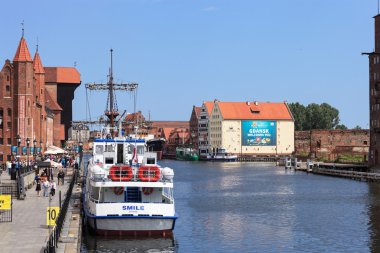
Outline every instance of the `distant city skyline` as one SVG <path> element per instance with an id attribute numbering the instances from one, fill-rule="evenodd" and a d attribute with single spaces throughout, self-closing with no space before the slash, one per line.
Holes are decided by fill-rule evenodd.
<path id="1" fill-rule="evenodd" d="M 43 66 L 76 66 L 81 74 L 82 85 L 76 90 L 73 108 L 73 120 L 89 120 L 84 84 L 94 82 L 106 82 L 110 63 L 109 49 L 114 49 L 114 82 L 136 82 L 140 84 L 137 97 L 137 110 L 141 110 L 145 117 L 151 116 L 151 120 L 189 120 L 193 105 L 200 106 L 203 101 L 244 101 L 299 102 L 305 105 L 312 103 L 328 103 L 339 110 L 341 122 L 351 129 L 357 125 L 368 129 L 369 111 L 369 81 L 368 58 L 361 52 L 372 52 L 374 47 L 374 17 L 378 10 L 377 1 L 339 0 L 334 1 L 328 0 L 310 1 L 298 0 L 284 1 L 278 0 L 258 1 L 198 0 L 186 1 L 162 0 L 66 1 L 62 2 L 21 0 L 4 2 L 2 6 L 4 11 L 0 17 L 3 25 L 3 33 L 0 43 L 0 61 L 12 60 L 22 33 L 22 23 L 24 23 L 24 35 L 33 56 L 37 43 Z M 92 120 L 100 116 L 106 108 L 107 92 L 88 92 Z M 117 92 L 119 111 L 133 112 L 133 95 Z"/>

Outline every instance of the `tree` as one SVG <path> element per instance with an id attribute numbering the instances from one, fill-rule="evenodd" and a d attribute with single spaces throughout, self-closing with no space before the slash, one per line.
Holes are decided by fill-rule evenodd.
<path id="1" fill-rule="evenodd" d="M 339 111 L 335 108 L 326 103 L 323 103 L 320 105 L 313 103 L 310 104 L 306 107 L 301 104 L 297 103 L 292 103 L 288 105 L 293 115 L 295 122 L 295 130 L 297 131 L 301 130 L 324 129 L 335 129 L 338 125 L 340 121 L 339 116 Z"/>
<path id="2" fill-rule="evenodd" d="M 339 116 L 339 111 L 335 108 L 326 103 L 322 103 L 320 106 L 320 107 L 322 111 L 322 115 L 324 127 L 323 129 L 333 129 L 338 125 L 340 121 Z"/>
<path id="3" fill-rule="evenodd" d="M 335 125 L 335 129 L 343 130 L 347 130 L 348 129 L 344 124 L 340 124 L 336 126 Z"/>
<path id="4" fill-rule="evenodd" d="M 290 110 L 292 114 L 294 119 L 295 129 L 296 131 L 300 131 L 303 130 L 303 126 L 305 123 L 305 117 L 306 107 L 301 104 L 297 102 L 296 103 L 292 103 L 288 104 Z"/>
<path id="5" fill-rule="evenodd" d="M 355 130 L 362 130 L 362 128 L 358 125 L 353 128 Z"/>

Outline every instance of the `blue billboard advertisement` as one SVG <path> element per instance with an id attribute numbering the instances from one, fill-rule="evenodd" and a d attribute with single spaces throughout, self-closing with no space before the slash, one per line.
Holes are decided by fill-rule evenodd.
<path id="1" fill-rule="evenodd" d="M 21 149 L 22 151 L 22 155 L 26 155 L 27 153 L 27 147 L 23 146 Z"/>
<path id="2" fill-rule="evenodd" d="M 276 121 L 254 120 L 242 120 L 242 146 L 276 146 Z"/>
<path id="3" fill-rule="evenodd" d="M 16 156 L 18 153 L 18 147 L 16 146 L 11 146 L 11 149 L 12 155 Z"/>

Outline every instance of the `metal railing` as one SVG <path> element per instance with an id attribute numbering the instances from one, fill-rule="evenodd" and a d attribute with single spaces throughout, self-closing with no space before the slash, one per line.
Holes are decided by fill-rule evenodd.
<path id="1" fill-rule="evenodd" d="M 74 185 L 76 181 L 77 176 L 78 176 L 76 172 L 74 170 L 73 176 L 68 189 L 66 193 L 66 196 L 62 205 L 58 216 L 56 220 L 56 225 L 50 234 L 49 239 L 44 250 L 44 253 L 55 253 L 58 246 L 58 240 L 60 236 L 65 219 L 72 193 Z"/>

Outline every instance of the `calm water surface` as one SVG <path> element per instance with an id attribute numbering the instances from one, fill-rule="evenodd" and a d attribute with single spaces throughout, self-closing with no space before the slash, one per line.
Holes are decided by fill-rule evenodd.
<path id="1" fill-rule="evenodd" d="M 281 167 L 260 166 L 250 163 L 181 162 L 167 160 L 159 162 L 161 165 L 173 168 L 175 172 L 175 199 L 178 218 L 172 239 L 149 239 L 133 240 L 107 239 L 86 234 L 83 243 L 83 252 L 253 252 L 380 252 L 380 184 L 372 184 L 344 179 L 308 174 L 301 172 L 286 171 Z"/>

